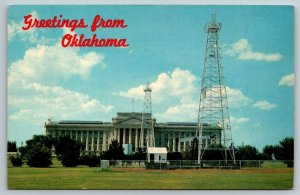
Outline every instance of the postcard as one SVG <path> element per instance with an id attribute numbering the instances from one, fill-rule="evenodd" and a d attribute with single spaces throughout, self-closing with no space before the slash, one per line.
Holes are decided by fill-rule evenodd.
<path id="1" fill-rule="evenodd" d="M 130 189 L 135 190 L 146 189 L 155 190 L 178 189 L 293 189 L 294 163 L 294 7 L 286 5 L 80 5 L 9 5 L 8 9 L 7 24 L 7 164 L 8 189 L 92 189 L 101 190 Z"/>

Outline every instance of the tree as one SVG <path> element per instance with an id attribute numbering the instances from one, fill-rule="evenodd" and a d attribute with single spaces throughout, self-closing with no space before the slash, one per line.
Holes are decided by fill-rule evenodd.
<path id="1" fill-rule="evenodd" d="M 282 159 L 285 160 L 294 160 L 294 139 L 290 137 L 286 137 L 288 138 L 285 138 L 279 142 L 280 145 L 282 149 L 281 148 L 282 152 Z"/>
<path id="2" fill-rule="evenodd" d="M 63 136 L 59 137 L 56 144 L 55 145 L 55 151 L 58 158 L 64 166 L 69 167 L 73 167 L 79 164 L 80 153 L 82 146 L 83 145 L 79 142 L 70 138 L 69 136 Z"/>
<path id="3" fill-rule="evenodd" d="M 294 139 L 290 137 L 287 137 L 280 141 L 278 145 L 268 145 L 263 148 L 263 154 L 266 159 L 271 160 L 273 154 L 276 159 L 277 160 L 281 160 L 290 167 L 293 167 L 294 163 L 293 161 L 294 159 Z"/>
<path id="4" fill-rule="evenodd" d="M 17 153 L 18 154 L 10 156 L 10 160 L 13 166 L 17 167 L 21 167 L 23 163 L 21 156 Z"/>
<path id="5" fill-rule="evenodd" d="M 83 165 L 87 165 L 91 167 L 99 167 L 100 165 L 100 156 L 99 156 L 94 152 L 90 153 L 82 154 L 80 157 L 80 162 L 79 164 Z"/>
<path id="6" fill-rule="evenodd" d="M 196 138 L 194 138 L 191 143 L 190 151 L 189 152 L 190 156 L 189 159 L 192 160 L 197 160 L 198 158 L 198 139 Z"/>
<path id="7" fill-rule="evenodd" d="M 131 156 L 132 160 L 146 160 L 146 150 L 143 148 L 140 147 L 136 148 L 135 154 L 134 152 Z"/>
<path id="8" fill-rule="evenodd" d="M 236 155 L 236 159 L 241 160 L 259 160 L 258 150 L 253 146 L 249 145 L 241 145 L 243 146 L 238 146 L 237 149 Z"/>
<path id="9" fill-rule="evenodd" d="M 48 167 L 52 164 L 51 157 L 51 150 L 42 143 L 40 142 L 38 142 L 34 144 L 33 143 L 27 153 L 28 157 L 27 164 L 32 167 Z"/>
<path id="10" fill-rule="evenodd" d="M 167 159 L 171 161 L 173 160 L 174 161 L 179 161 L 183 159 L 183 158 L 180 152 L 168 152 L 167 155 Z"/>
<path id="11" fill-rule="evenodd" d="M 279 145 L 274 145 L 276 146 L 270 145 L 266 145 L 263 149 L 263 158 L 267 160 L 274 160 L 273 158 L 275 157 L 276 160 L 280 155 L 280 150 L 281 150 Z"/>
<path id="12" fill-rule="evenodd" d="M 53 138 L 49 136 L 39 135 L 34 135 L 32 139 L 26 141 L 26 146 L 19 149 L 20 154 L 21 152 L 21 157 L 23 157 L 27 160 L 27 164 L 32 167 L 48 167 L 52 164 L 51 157 L 51 150 L 53 143 Z"/>
<path id="13" fill-rule="evenodd" d="M 112 141 L 109 146 L 109 149 L 103 153 L 104 154 L 100 157 L 103 159 L 110 160 L 123 160 L 125 156 L 124 155 L 124 150 L 121 144 L 116 140 L 112 140 Z"/>
<path id="14" fill-rule="evenodd" d="M 206 160 L 224 160 L 224 151 L 221 149 L 225 148 L 220 144 L 213 144 L 209 145 L 203 152 L 204 152 L 203 154 L 203 158 L 201 159 Z M 230 158 L 230 155 L 227 155 L 228 158 Z"/>
<path id="15" fill-rule="evenodd" d="M 294 165 L 294 161 L 293 163 L 294 157 L 294 139 L 290 137 L 287 137 L 285 138 L 279 142 L 279 151 L 275 156 L 277 160 L 283 160 L 284 163 L 288 165 L 288 167 L 293 167 Z"/>
<path id="16" fill-rule="evenodd" d="M 236 159 L 238 160 L 242 160 L 241 162 L 241 166 L 244 167 L 256 167 L 260 165 L 259 161 L 251 161 L 254 160 L 262 160 L 261 155 L 256 148 L 256 147 L 249 145 L 241 145 L 243 146 L 238 146 L 236 150 Z"/>
<path id="17" fill-rule="evenodd" d="M 15 141 L 8 141 L 7 144 L 7 152 L 17 152 L 17 148 L 16 143 Z"/>

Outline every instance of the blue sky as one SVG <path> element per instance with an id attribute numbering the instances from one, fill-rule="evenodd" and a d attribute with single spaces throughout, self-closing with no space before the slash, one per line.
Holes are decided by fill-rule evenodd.
<path id="1" fill-rule="evenodd" d="M 260 149 L 267 144 L 275 144 L 285 137 L 294 135 L 294 31 L 293 8 L 289 6 L 10 6 L 8 14 L 8 140 L 24 141 L 31 138 L 33 134 L 45 134 L 44 123 L 50 116 L 54 120 L 98 120 L 109 121 L 119 112 L 132 111 L 131 99 L 135 98 L 135 111 L 142 111 L 143 87 L 149 81 L 153 89 L 152 97 L 153 113 L 159 122 L 176 121 L 196 121 L 201 77 L 203 68 L 205 43 L 206 35 L 204 31 L 205 24 L 211 20 L 211 14 L 216 13 L 218 21 L 222 23 L 222 29 L 220 33 L 220 44 L 229 101 L 233 138 L 236 145 L 245 144 L 254 145 Z M 95 32 L 99 38 L 127 38 L 128 48 L 62 48 L 60 44 L 62 36 L 70 29 L 35 29 L 28 31 L 22 31 L 23 17 L 30 13 L 40 19 L 49 19 L 62 14 L 64 18 L 75 19 L 85 18 L 86 24 L 90 25 L 95 15 L 99 14 L 105 19 L 124 19 L 128 27 L 124 29 L 99 29 Z M 93 33 L 87 28 L 74 30 L 78 34 L 84 34 L 88 39 Z"/>

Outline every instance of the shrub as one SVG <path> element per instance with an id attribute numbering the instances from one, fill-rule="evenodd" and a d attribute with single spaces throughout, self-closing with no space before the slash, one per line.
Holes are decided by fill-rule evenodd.
<path id="1" fill-rule="evenodd" d="M 32 167 L 48 167 L 52 164 L 51 159 L 51 148 L 53 144 L 54 141 L 52 137 L 43 135 L 34 135 L 32 139 L 26 141 L 26 146 L 18 148 L 21 155 L 21 158 L 27 160 L 27 164 Z"/>
<path id="2" fill-rule="evenodd" d="M 92 167 L 99 167 L 100 165 L 100 157 L 98 156 L 94 153 L 89 153 L 91 154 L 84 154 L 80 157 L 79 164 L 84 165 L 86 165 Z"/>
<path id="3" fill-rule="evenodd" d="M 32 167 L 48 167 L 52 164 L 51 157 L 51 151 L 49 148 L 39 142 L 31 146 L 27 153 L 27 160 L 28 158 L 27 164 Z"/>
<path id="4" fill-rule="evenodd" d="M 23 163 L 21 156 L 18 154 L 14 156 L 10 156 L 10 160 L 13 166 L 16 167 L 21 167 Z"/>

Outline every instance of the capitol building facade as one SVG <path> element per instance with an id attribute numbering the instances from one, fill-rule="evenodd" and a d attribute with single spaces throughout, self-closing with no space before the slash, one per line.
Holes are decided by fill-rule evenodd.
<path id="1" fill-rule="evenodd" d="M 139 112 L 119 112 L 116 117 L 112 117 L 112 122 L 92 121 L 56 121 L 48 120 L 45 124 L 46 134 L 55 137 L 66 135 L 85 144 L 85 152 L 95 152 L 99 153 L 107 150 L 112 140 L 116 140 L 122 145 L 127 144 L 131 145 L 133 151 L 142 145 L 146 147 L 150 146 L 161 147 L 166 147 L 169 152 L 184 152 L 189 150 L 196 133 L 197 123 L 187 122 L 175 122 L 157 123 L 155 118 L 152 118 L 152 114 L 143 114 Z M 221 129 L 218 125 L 212 126 L 203 124 L 202 127 L 203 133 L 202 137 L 204 145 L 208 145 L 214 143 L 219 145 L 221 138 Z M 151 138 L 149 139 L 151 131 L 152 125 L 154 130 L 154 144 Z M 142 132 L 144 133 L 143 140 L 140 139 Z M 140 131 L 143 126 L 144 131 Z"/>

